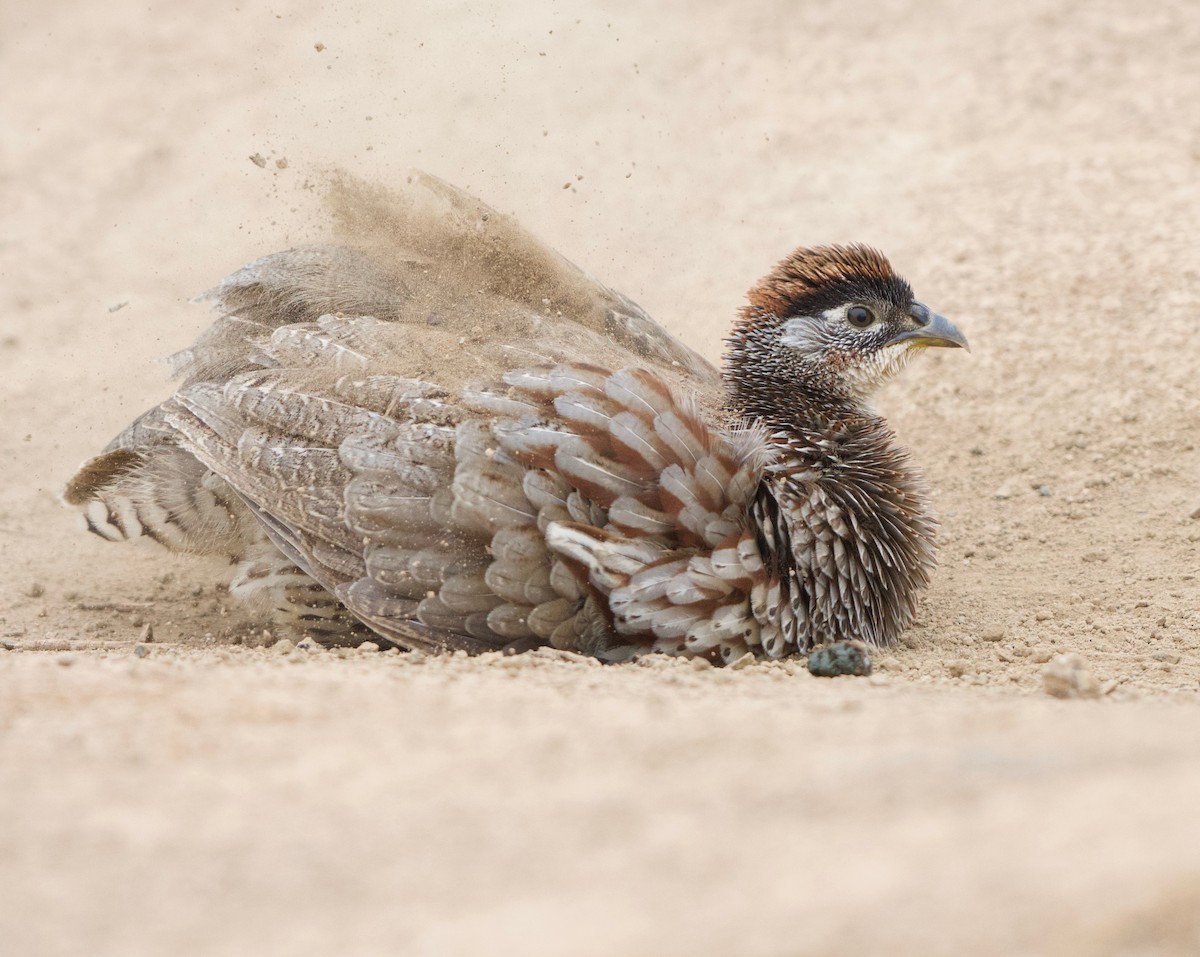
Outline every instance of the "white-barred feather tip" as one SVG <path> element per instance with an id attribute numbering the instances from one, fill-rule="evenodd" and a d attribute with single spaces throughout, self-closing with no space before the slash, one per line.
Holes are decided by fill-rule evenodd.
<path id="1" fill-rule="evenodd" d="M 643 369 L 635 368 L 625 368 L 610 376 L 605 384 L 605 393 L 611 399 L 640 417 L 646 419 L 651 418 L 673 408 L 675 399 L 668 387 L 658 377 Z"/>
<path id="2" fill-rule="evenodd" d="M 617 413 L 612 419 L 609 428 L 609 437 L 618 450 L 639 460 L 648 470 L 659 471 L 668 464 L 667 450 L 651 425 L 628 410 Z"/>

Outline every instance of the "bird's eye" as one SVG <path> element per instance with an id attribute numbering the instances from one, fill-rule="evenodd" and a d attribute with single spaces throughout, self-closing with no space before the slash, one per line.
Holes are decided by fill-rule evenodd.
<path id="1" fill-rule="evenodd" d="M 871 311 L 865 307 L 861 306 L 854 306 L 846 311 L 846 320 L 853 326 L 857 328 L 866 328 L 874 322 L 875 317 Z"/>

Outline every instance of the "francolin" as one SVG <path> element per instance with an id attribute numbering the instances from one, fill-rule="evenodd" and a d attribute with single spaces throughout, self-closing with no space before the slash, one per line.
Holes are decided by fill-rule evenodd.
<path id="1" fill-rule="evenodd" d="M 967 346 L 956 327 L 921 303 L 880 253 L 861 245 L 798 248 L 751 290 L 729 337 L 722 372 L 671 336 L 630 300 L 591 279 L 498 213 L 437 179 L 420 176 L 406 194 L 393 194 L 344 178 L 331 191 L 339 242 L 267 255 L 201 297 L 214 303 L 219 317 L 191 348 L 172 357 L 181 385 L 175 394 L 137 419 L 71 480 L 65 498 L 82 509 L 90 530 L 112 541 L 149 537 L 174 550 L 227 555 L 234 567 L 230 592 L 268 604 L 325 643 L 375 641 L 419 650 L 521 650 L 546 645 L 616 661 L 652 651 L 730 661 L 747 653 L 776 659 L 840 639 L 887 645 L 908 625 L 935 563 L 934 523 L 923 481 L 870 401 L 875 390 L 924 346 Z"/>

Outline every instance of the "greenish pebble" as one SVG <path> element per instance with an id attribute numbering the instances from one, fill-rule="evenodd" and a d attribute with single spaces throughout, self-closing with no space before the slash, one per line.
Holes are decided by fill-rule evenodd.
<path id="1" fill-rule="evenodd" d="M 856 676 L 866 676 L 872 672 L 872 664 L 864 646 L 859 642 L 836 642 L 816 649 L 809 654 L 807 666 L 810 673 L 819 677 Z"/>

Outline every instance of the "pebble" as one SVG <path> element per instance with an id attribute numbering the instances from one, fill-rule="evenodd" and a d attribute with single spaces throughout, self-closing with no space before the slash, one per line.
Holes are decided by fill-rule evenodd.
<path id="1" fill-rule="evenodd" d="M 960 678 L 969 672 L 969 667 L 966 662 L 959 660 L 950 662 L 947 666 L 947 671 L 950 676 L 956 678 Z"/>
<path id="2" fill-rule="evenodd" d="M 1101 696 L 1101 685 L 1088 669 L 1086 662 L 1082 656 L 1076 653 L 1067 653 L 1056 656 L 1042 670 L 1041 675 L 1043 687 L 1047 694 L 1061 698 L 1092 698 Z"/>
<path id="3" fill-rule="evenodd" d="M 1009 485 L 1006 484 L 1001 486 L 994 492 L 993 497 L 998 500 L 1006 500 L 1012 497 L 1012 492 Z"/>
<path id="4" fill-rule="evenodd" d="M 294 646 L 299 650 L 311 653 L 323 652 L 324 648 L 312 638 L 304 638 Z"/>
<path id="5" fill-rule="evenodd" d="M 376 652 L 380 652 L 380 647 L 378 643 L 369 640 L 363 642 L 358 645 L 356 650 L 363 653 Z"/>
<path id="6" fill-rule="evenodd" d="M 544 646 L 527 651 L 524 656 L 536 660 L 543 660 L 591 666 L 600 666 L 599 660 L 594 657 L 563 649 Z M 675 667 L 681 663 L 681 659 L 671 656 L 657 656 L 655 661 L 651 661 L 644 666 L 650 667 L 658 665 Z M 639 664 L 647 659 L 638 659 Z"/>
<path id="7" fill-rule="evenodd" d="M 277 654 L 289 654 L 298 648 L 293 642 L 286 638 L 281 638 L 269 646 L 269 650 Z"/>
<path id="8" fill-rule="evenodd" d="M 712 667 L 712 663 L 708 658 L 702 657 L 695 657 L 691 659 L 690 666 L 694 671 L 701 671 L 710 670 Z"/>
<path id="9" fill-rule="evenodd" d="M 752 652 L 747 651 L 741 656 L 726 666 L 728 670 L 733 671 L 742 670 L 753 665 L 756 659 Z"/>
<path id="10" fill-rule="evenodd" d="M 981 636 L 984 641 L 994 642 L 1003 640 L 1006 636 L 1006 629 L 1000 626 L 991 626 L 982 631 Z"/>
<path id="11" fill-rule="evenodd" d="M 151 643 L 155 640 L 153 628 L 150 623 L 146 623 L 142 628 L 138 638 L 139 642 L 147 643 Z"/>
<path id="12" fill-rule="evenodd" d="M 139 643 L 134 646 L 133 653 L 138 659 L 144 658 L 149 654 L 149 650 L 144 645 Z"/>
<path id="13" fill-rule="evenodd" d="M 810 673 L 817 677 L 862 676 L 871 675 L 872 665 L 865 645 L 857 641 L 842 641 L 815 649 L 809 654 L 807 666 Z"/>

